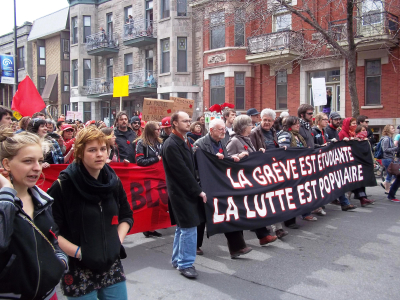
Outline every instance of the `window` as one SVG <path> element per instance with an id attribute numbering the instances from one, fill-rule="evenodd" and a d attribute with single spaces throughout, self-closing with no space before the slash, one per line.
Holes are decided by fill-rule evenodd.
<path id="1" fill-rule="evenodd" d="M 210 106 L 214 105 L 215 104 L 221 104 L 225 102 L 225 80 L 224 73 L 220 73 L 222 74 L 218 74 L 210 75 Z"/>
<path id="2" fill-rule="evenodd" d="M 365 105 L 376 105 L 381 103 L 381 63 L 380 59 L 378 60 L 366 61 L 366 78 Z"/>
<path id="3" fill-rule="evenodd" d="M 133 57 L 132 53 L 129 53 L 124 55 L 124 72 L 127 73 L 132 73 L 133 69 Z"/>
<path id="4" fill-rule="evenodd" d="M 38 91 L 40 95 L 42 95 L 46 82 L 46 77 L 44 76 L 39 76 L 38 81 Z"/>
<path id="5" fill-rule="evenodd" d="M 287 74 L 286 70 L 282 70 L 284 71 L 278 71 L 276 75 L 276 109 L 287 109 Z"/>
<path id="6" fill-rule="evenodd" d="M 161 99 L 165 100 L 169 100 L 170 98 L 169 93 L 162 93 L 160 94 L 161 98 Z"/>
<path id="7" fill-rule="evenodd" d="M 234 42 L 236 47 L 244 46 L 245 40 L 245 20 L 244 11 L 243 9 L 239 9 L 235 11 L 235 15 L 234 34 Z"/>
<path id="8" fill-rule="evenodd" d="M 362 20 L 363 26 L 371 25 L 381 23 L 382 21 L 382 15 L 383 5 L 382 1 L 378 0 L 364 0 L 362 3 L 362 16 L 363 14 Z"/>
<path id="9" fill-rule="evenodd" d="M 170 40 L 168 39 L 163 39 L 165 40 L 161 40 L 162 55 L 161 60 L 161 73 L 165 73 L 170 72 Z"/>
<path id="10" fill-rule="evenodd" d="M 25 60 L 24 53 L 24 47 L 21 47 L 17 49 L 18 56 L 17 61 L 17 69 L 23 69 L 25 67 L 24 64 Z"/>
<path id="11" fill-rule="evenodd" d="M 146 29 L 151 26 L 152 26 L 153 18 L 153 1 L 151 0 L 146 0 Z"/>
<path id="12" fill-rule="evenodd" d="M 107 72 L 106 70 L 107 74 L 107 79 L 110 80 L 113 78 L 113 58 L 107 58 Z"/>
<path id="13" fill-rule="evenodd" d="M 182 98 L 187 98 L 187 92 L 178 92 L 177 95 L 177 97 Z"/>
<path id="14" fill-rule="evenodd" d="M 78 103 L 77 102 L 73 102 L 72 104 L 71 102 L 72 110 L 73 111 L 78 111 Z"/>
<path id="15" fill-rule="evenodd" d="M 235 108 L 244 110 L 245 108 L 245 73 L 243 72 L 239 72 L 241 73 L 235 73 Z"/>
<path id="16" fill-rule="evenodd" d="M 78 60 L 72 60 L 72 86 L 78 86 Z"/>
<path id="17" fill-rule="evenodd" d="M 77 44 L 78 42 L 78 22 L 77 17 L 73 17 L 72 19 L 71 17 L 72 29 L 72 44 Z"/>
<path id="18" fill-rule="evenodd" d="M 62 50 L 61 56 L 63 60 L 69 60 L 70 58 L 69 54 L 70 52 L 70 41 L 66 39 L 61 39 L 61 52 Z"/>
<path id="19" fill-rule="evenodd" d="M 86 43 L 86 38 L 91 35 L 91 17 L 89 16 L 83 16 L 83 43 Z"/>
<path id="20" fill-rule="evenodd" d="M 128 21 L 129 23 L 129 15 L 133 16 L 132 15 L 132 6 L 127 6 L 129 7 L 125 7 L 124 10 L 124 23 L 125 25 Z"/>
<path id="21" fill-rule="evenodd" d="M 177 0 L 177 15 L 180 16 L 187 16 L 187 0 Z"/>
<path id="22" fill-rule="evenodd" d="M 39 49 L 39 65 L 44 65 L 46 64 L 45 59 L 45 47 L 40 46 Z"/>
<path id="23" fill-rule="evenodd" d="M 187 72 L 187 38 L 185 37 L 178 37 L 178 41 L 177 58 L 177 71 L 180 72 Z"/>
<path id="24" fill-rule="evenodd" d="M 91 79 L 91 60 L 89 59 L 85 59 L 83 60 L 84 68 L 83 81 L 83 85 L 86 86 L 88 85 L 87 80 Z"/>
<path id="25" fill-rule="evenodd" d="M 112 38 L 113 34 L 113 17 L 112 13 L 110 13 L 106 15 L 107 25 L 107 37 Z"/>
<path id="26" fill-rule="evenodd" d="M 91 120 L 91 102 L 84 102 L 83 105 L 83 116 L 84 120 L 83 121 L 84 123 L 90 120 Z"/>
<path id="27" fill-rule="evenodd" d="M 153 50 L 146 50 L 145 52 L 146 68 L 147 71 L 153 71 Z"/>
<path id="28" fill-rule="evenodd" d="M 63 83 L 62 81 L 63 90 L 61 91 L 65 92 L 69 92 L 70 90 L 70 72 L 68 71 L 64 71 L 63 74 Z"/>
<path id="29" fill-rule="evenodd" d="M 276 15 L 275 18 L 275 30 L 276 32 L 290 30 L 291 28 L 292 20 L 290 12 L 289 14 L 284 14 Z"/>
<path id="30" fill-rule="evenodd" d="M 170 0 L 161 0 L 161 19 L 170 17 Z"/>
<path id="31" fill-rule="evenodd" d="M 211 48 L 209 49 L 213 49 L 225 47 L 225 18 L 224 11 L 219 11 L 221 12 L 213 13 L 211 14 L 210 19 L 211 30 L 210 35 L 210 44 Z"/>

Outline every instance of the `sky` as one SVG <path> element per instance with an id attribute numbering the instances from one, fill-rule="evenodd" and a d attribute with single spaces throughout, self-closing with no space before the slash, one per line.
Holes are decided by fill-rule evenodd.
<path id="1" fill-rule="evenodd" d="M 16 0 L 16 9 L 17 13 L 16 17 L 17 21 L 17 26 L 21 26 L 25 21 L 33 22 L 34 20 L 69 6 L 67 0 Z M 1 13 L 0 24 L 0 36 L 8 33 L 13 31 L 14 21 L 14 0 L 0 0 L 0 9 Z"/>

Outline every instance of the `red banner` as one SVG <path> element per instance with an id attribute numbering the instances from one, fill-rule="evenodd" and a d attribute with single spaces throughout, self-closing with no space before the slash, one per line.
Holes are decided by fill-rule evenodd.
<path id="1" fill-rule="evenodd" d="M 163 168 L 162 161 L 147 167 L 141 167 L 134 164 L 125 165 L 124 163 L 111 163 L 110 165 L 114 170 L 120 179 L 122 183 L 133 212 L 134 224 L 129 234 L 132 234 L 145 231 L 151 231 L 159 229 L 171 227 L 168 209 L 168 197 L 165 177 L 165 173 Z M 52 164 L 49 168 L 43 169 L 44 176 L 44 180 L 39 179 L 37 185 L 46 192 L 58 177 L 60 172 L 68 166 L 67 164 Z"/>

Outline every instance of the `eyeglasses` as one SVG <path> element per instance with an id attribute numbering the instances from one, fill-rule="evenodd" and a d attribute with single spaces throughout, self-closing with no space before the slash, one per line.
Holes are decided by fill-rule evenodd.
<path id="1" fill-rule="evenodd" d="M 140 123 L 139 121 L 135 121 L 131 123 L 134 124 L 136 125 Z"/>
<path id="2" fill-rule="evenodd" d="M 185 123 L 191 123 L 191 120 L 183 120 L 180 122 Z"/>

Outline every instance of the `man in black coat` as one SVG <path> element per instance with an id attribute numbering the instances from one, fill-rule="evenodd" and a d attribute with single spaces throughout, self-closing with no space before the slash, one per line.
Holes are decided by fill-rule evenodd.
<path id="1" fill-rule="evenodd" d="M 339 128 L 341 120 L 341 117 L 339 113 L 337 112 L 331 112 L 331 113 L 329 116 L 329 123 L 327 127 L 326 126 L 325 131 L 328 136 L 328 140 L 329 142 L 333 140 L 333 142 L 338 141 L 340 140 L 339 135 L 339 133 L 337 129 Z"/>
<path id="2" fill-rule="evenodd" d="M 170 136 L 164 143 L 162 150 L 162 157 L 166 178 L 169 200 L 169 209 L 172 225 L 176 224 L 176 228 L 173 246 L 172 265 L 178 269 L 182 275 L 188 278 L 194 278 L 198 276 L 197 272 L 193 266 L 196 256 L 197 240 L 197 226 L 201 223 L 205 221 L 204 204 L 207 200 L 206 195 L 202 190 L 196 179 L 195 167 L 195 163 L 192 149 L 187 140 L 186 135 L 190 130 L 190 119 L 187 113 L 183 112 L 176 112 L 171 117 L 172 132 Z"/>
<path id="3" fill-rule="evenodd" d="M 119 111 L 116 117 L 116 124 L 117 128 L 113 131 L 116 137 L 116 143 L 118 147 L 120 158 L 122 160 L 127 160 L 131 163 L 136 163 L 135 154 L 135 149 L 133 143 L 137 136 L 133 130 L 128 127 L 129 120 L 125 111 Z"/>

